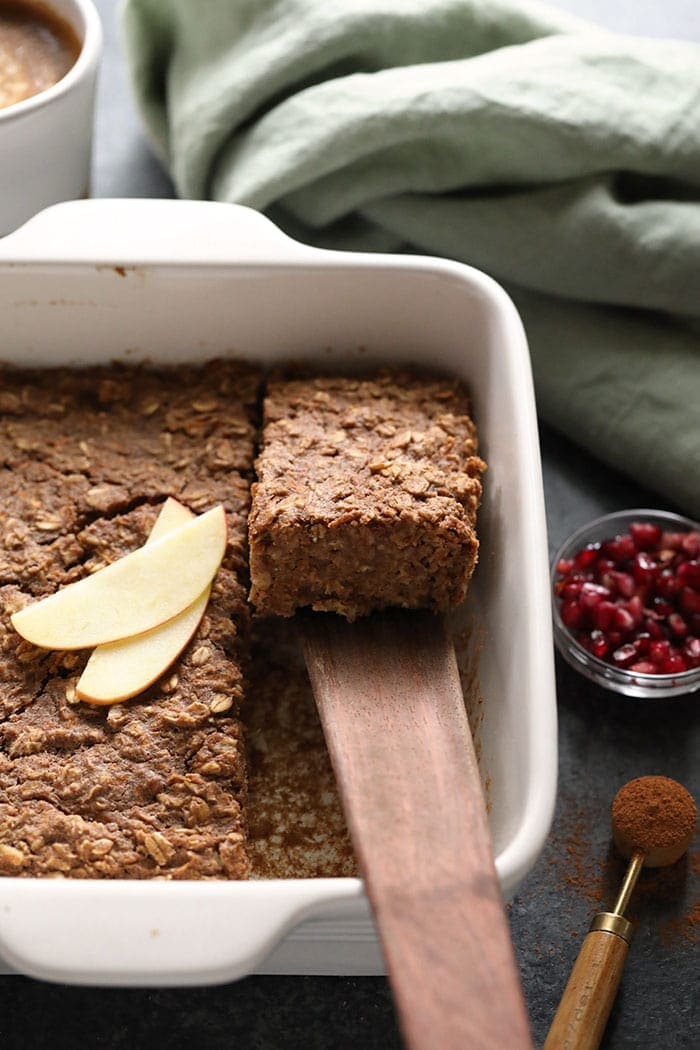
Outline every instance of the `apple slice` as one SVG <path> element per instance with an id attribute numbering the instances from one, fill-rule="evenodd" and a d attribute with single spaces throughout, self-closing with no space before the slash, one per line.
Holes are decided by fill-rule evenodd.
<path id="1" fill-rule="evenodd" d="M 180 654 L 192 637 L 205 612 L 211 591 L 210 584 L 198 599 L 171 620 L 150 631 L 123 640 L 101 645 L 94 650 L 77 684 L 76 693 L 79 698 L 95 704 L 107 705 L 126 700 L 142 692 L 161 676 Z"/>
<path id="2" fill-rule="evenodd" d="M 213 579 L 222 561 L 226 544 L 226 520 L 223 506 L 218 506 L 100 570 L 17 612 L 11 617 L 14 628 L 27 640 L 43 648 L 69 650 L 91 647 L 141 634 L 170 620 L 198 598 Z"/>
<path id="3" fill-rule="evenodd" d="M 126 700 L 144 691 L 165 672 L 189 642 L 204 614 L 211 590 L 210 585 L 194 602 L 171 620 L 145 633 L 97 647 L 93 652 L 77 685 L 76 692 L 79 698 L 94 704 L 107 705 Z M 167 499 L 146 542 L 151 543 L 179 527 L 195 515 L 174 499 Z"/>
<path id="4" fill-rule="evenodd" d="M 152 543 L 162 538 L 176 528 L 192 520 L 195 516 L 193 512 L 173 498 L 169 496 L 163 505 L 147 539 L 146 544 Z"/>

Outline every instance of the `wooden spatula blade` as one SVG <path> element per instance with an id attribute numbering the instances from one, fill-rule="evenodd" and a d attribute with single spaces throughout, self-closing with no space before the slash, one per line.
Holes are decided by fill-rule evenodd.
<path id="1" fill-rule="evenodd" d="M 531 1046 L 529 1028 L 495 867 L 482 791 L 453 648 L 439 619 L 429 613 L 392 610 L 350 624 L 331 614 L 305 614 L 299 617 L 306 662 L 352 838 L 375 917 L 404 1037 L 410 1050 L 517 1050 Z"/>

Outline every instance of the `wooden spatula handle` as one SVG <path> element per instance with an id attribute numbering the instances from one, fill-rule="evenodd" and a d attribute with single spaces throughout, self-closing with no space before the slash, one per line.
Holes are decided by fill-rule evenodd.
<path id="1" fill-rule="evenodd" d="M 616 995 L 629 949 L 628 940 L 610 932 L 595 929 L 586 935 L 564 991 L 542 1050 L 598 1050 Z"/>
<path id="2" fill-rule="evenodd" d="M 302 635 L 307 665 L 356 852 L 375 917 L 405 1041 L 410 1050 L 521 1050 L 532 1043 L 494 862 L 486 812 L 453 649 L 438 618 L 426 613 L 390 612 L 349 624 L 334 616 L 313 613 L 302 619 Z"/>

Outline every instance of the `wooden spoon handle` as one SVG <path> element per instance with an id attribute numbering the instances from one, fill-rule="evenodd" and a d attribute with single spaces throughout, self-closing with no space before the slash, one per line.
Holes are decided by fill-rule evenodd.
<path id="1" fill-rule="evenodd" d="M 588 933 L 584 940 L 558 1007 L 542 1050 L 598 1050 L 613 1005 L 628 953 L 628 941 L 611 932 L 597 930 Z"/>
<path id="2" fill-rule="evenodd" d="M 481 786 L 453 649 L 438 618 L 427 613 L 391 611 L 350 624 L 329 614 L 309 614 L 300 618 L 305 657 L 352 838 L 374 913 L 405 1041 L 411 1050 L 517 1050 L 531 1046 L 528 1023 L 495 867 Z"/>

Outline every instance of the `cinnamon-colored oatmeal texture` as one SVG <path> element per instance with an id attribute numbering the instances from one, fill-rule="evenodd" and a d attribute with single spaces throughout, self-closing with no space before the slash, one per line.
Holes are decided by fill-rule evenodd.
<path id="1" fill-rule="evenodd" d="M 300 607 L 337 612 L 351 620 L 385 606 L 424 607 L 446 611 L 462 601 L 477 558 L 476 513 L 482 492 L 480 476 L 485 467 L 477 452 L 477 436 L 466 391 L 458 381 L 391 369 L 366 377 L 349 376 L 273 377 L 266 386 L 262 448 L 256 464 L 257 475 L 250 518 L 251 600 L 259 614 L 290 616 Z"/>
<path id="2" fill-rule="evenodd" d="M 240 878 L 249 874 L 245 817 L 246 773 L 239 710 L 249 631 L 245 529 L 255 437 L 259 373 L 249 366 L 220 362 L 201 367 L 153 371 L 133 368 L 27 371 L 5 369 L 0 375 L 0 875 L 178 879 Z M 128 703 L 96 708 L 76 700 L 75 686 L 90 653 L 52 653 L 25 643 L 9 624 L 12 611 L 143 545 L 167 496 L 173 496 L 198 513 L 220 502 L 227 508 L 228 547 L 204 618 L 187 649 L 157 684 Z"/>

